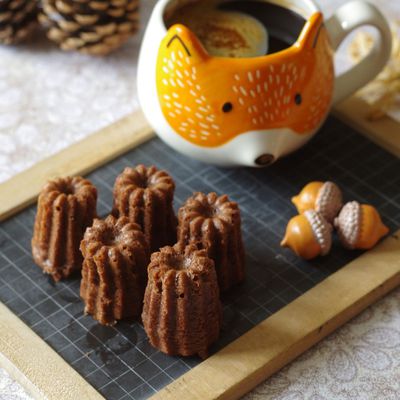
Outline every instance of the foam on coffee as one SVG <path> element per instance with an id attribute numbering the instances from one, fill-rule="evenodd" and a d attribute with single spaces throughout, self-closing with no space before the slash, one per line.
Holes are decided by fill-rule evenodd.
<path id="1" fill-rule="evenodd" d="M 255 18 L 249 15 L 240 12 L 221 10 L 217 8 L 220 2 L 213 0 L 205 0 L 194 3 L 190 3 L 176 10 L 173 14 L 166 22 L 168 27 L 174 24 L 179 23 L 186 26 L 194 32 L 210 55 L 224 57 L 254 57 L 264 55 L 268 52 L 268 34 L 264 25 Z"/>

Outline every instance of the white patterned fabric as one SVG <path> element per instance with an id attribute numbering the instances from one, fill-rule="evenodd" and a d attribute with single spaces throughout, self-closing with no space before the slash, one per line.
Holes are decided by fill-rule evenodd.
<path id="1" fill-rule="evenodd" d="M 25 391 L 20 384 L 14 381 L 4 369 L 0 368 L 0 400 L 31 400 L 31 398 Z"/>
<path id="2" fill-rule="evenodd" d="M 136 61 L 140 40 L 139 34 L 120 50 L 105 58 L 97 58 L 59 51 L 39 33 L 30 43 L 16 47 L 0 47 L 0 183 L 35 163 L 118 119 L 138 107 L 136 92 Z M 370 308 L 245 396 L 245 400 L 264 399 L 297 400 L 305 399 L 382 400 L 400 400 L 400 288 Z M 0 400 L 31 399 L 20 386 L 12 380 L 6 372 L 0 368 Z M 389 17 L 400 16 L 400 1 L 374 0 L 374 4 L 378 5 Z M 346 0 L 319 0 L 327 16 Z M 142 1 L 142 21 L 146 20 L 156 0 Z M 347 62 L 342 55 L 338 62 L 340 69 Z"/>
<path id="3" fill-rule="evenodd" d="M 244 400 L 264 400 L 268 399 L 283 400 L 400 400 L 400 288 L 382 300 L 368 309 L 331 335 L 248 394 Z"/>

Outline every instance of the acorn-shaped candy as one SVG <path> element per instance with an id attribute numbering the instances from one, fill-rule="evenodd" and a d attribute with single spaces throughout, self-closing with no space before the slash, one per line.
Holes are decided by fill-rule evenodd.
<path id="1" fill-rule="evenodd" d="M 378 241 L 383 237 L 388 234 L 389 230 L 382 222 L 381 218 L 378 212 L 373 206 L 365 204 L 361 204 L 356 201 L 352 201 L 345 205 L 334 222 L 335 227 L 337 230 L 340 240 L 344 247 L 351 249 L 369 249 L 375 246 Z"/>
<path id="2" fill-rule="evenodd" d="M 299 256 L 305 259 L 311 259 L 321 255 L 325 255 L 329 253 L 332 242 L 332 227 L 321 214 L 313 210 L 308 210 L 301 214 L 297 215 L 290 220 L 287 226 L 285 236 L 281 243 L 281 247 L 289 247 Z"/>
<path id="3" fill-rule="evenodd" d="M 312 209 L 320 213 L 328 222 L 332 222 L 340 210 L 343 204 L 342 197 L 342 193 L 338 186 L 334 183 L 329 181 L 325 182 L 315 181 L 316 182 L 311 182 L 304 187 L 298 195 L 292 198 L 292 201 L 300 214 L 305 212 L 307 210 Z"/>

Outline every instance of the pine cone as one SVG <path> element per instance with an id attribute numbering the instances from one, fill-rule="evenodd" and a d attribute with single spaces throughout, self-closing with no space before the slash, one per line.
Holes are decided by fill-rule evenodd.
<path id="1" fill-rule="evenodd" d="M 37 15 L 38 9 L 36 0 L 0 0 L 0 44 L 13 44 L 22 40 L 28 36 L 37 23 Z"/>
<path id="2" fill-rule="evenodd" d="M 47 37 L 57 43 L 62 50 L 76 50 L 82 53 L 97 55 L 105 55 L 119 47 L 138 29 L 139 19 L 139 0 L 42 0 L 42 8 L 38 19 L 47 29 Z"/>

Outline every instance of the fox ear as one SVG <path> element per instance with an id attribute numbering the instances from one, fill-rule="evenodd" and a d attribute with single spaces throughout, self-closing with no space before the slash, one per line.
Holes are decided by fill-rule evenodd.
<path id="1" fill-rule="evenodd" d="M 175 24 L 169 28 L 169 29 L 161 44 L 161 48 L 164 50 L 164 54 L 171 54 L 174 52 L 176 57 L 182 58 L 186 58 L 188 63 L 193 64 L 204 61 L 210 57 L 198 38 L 189 28 L 181 24 Z"/>
<path id="2" fill-rule="evenodd" d="M 299 37 L 298 42 L 302 48 L 311 49 L 316 47 L 321 29 L 323 29 L 323 15 L 319 12 L 315 12 L 307 21 Z"/>

